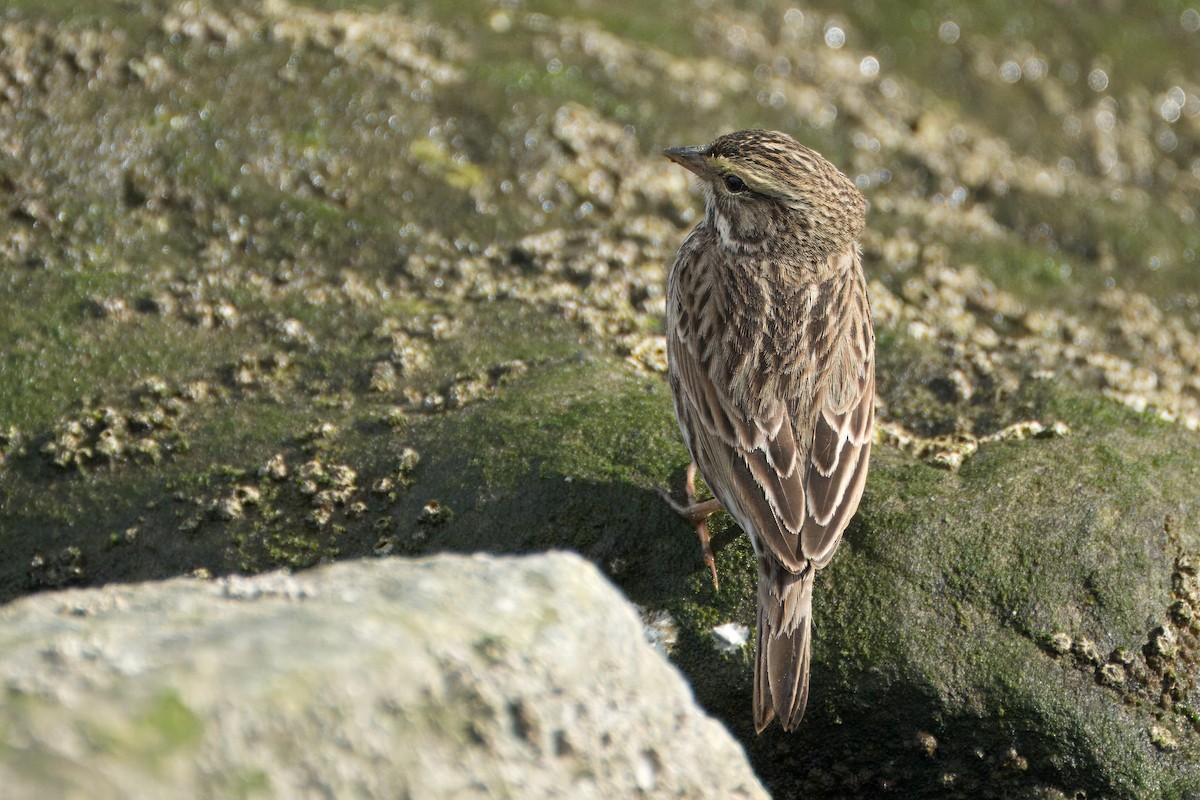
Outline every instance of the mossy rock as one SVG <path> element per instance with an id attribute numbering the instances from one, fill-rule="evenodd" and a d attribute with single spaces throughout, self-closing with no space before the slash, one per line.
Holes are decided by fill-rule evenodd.
<path id="1" fill-rule="evenodd" d="M 210 3 L 16 3 L 0 14 L 5 39 L 0 231 L 0 600 L 70 585 L 306 567 L 334 559 L 437 552 L 576 550 L 594 561 L 641 607 L 668 612 L 679 628 L 672 654 L 707 707 L 736 731 L 777 796 L 1188 797 L 1200 793 L 1196 673 L 1199 547 L 1197 406 L 1196 187 L 1187 116 L 1195 106 L 1191 11 L 1034 6 L 975 9 L 942 32 L 942 10 L 786 4 L 580 8 L 550 1 L 513 9 L 469 3 Z M 749 653 L 716 651 L 711 626 L 753 620 L 755 571 L 747 538 L 722 514 L 713 523 L 722 588 L 712 587 L 691 531 L 660 502 L 658 489 L 680 490 L 686 461 L 659 369 L 663 273 L 700 203 L 657 151 L 755 125 L 792 131 L 854 176 L 873 203 L 864 251 L 878 324 L 880 420 L 920 437 L 985 435 L 1026 420 L 1067 423 L 1069 436 L 985 442 L 952 473 L 881 441 L 860 512 L 818 585 L 810 710 L 799 732 L 752 734 Z M 1034 38 L 1039 25 L 1056 36 L 1025 54 L 1017 84 L 976 66 L 1005 60 L 1014 34 Z M 1103 95 L 1088 80 L 1097 40 L 1109 49 L 1096 66 L 1112 84 Z M 1143 42 L 1170 40 L 1147 61 Z"/>
<path id="2" fill-rule="evenodd" d="M 1181 621 L 1179 601 L 1195 604 L 1196 574 L 1188 555 L 1200 545 L 1200 516 L 1191 485 L 1200 466 L 1198 437 L 1111 404 L 1043 390 L 1027 403 L 1067 422 L 1073 432 L 1065 437 L 991 443 L 953 474 L 879 447 L 861 509 L 837 557 L 818 582 L 810 711 L 798 733 L 753 735 L 749 710 L 751 654 L 720 655 L 712 645 L 711 626 L 730 619 L 753 626 L 754 568 L 747 540 L 726 520 L 717 526 L 722 589 L 713 591 L 689 528 L 667 512 L 650 488 L 678 478 L 687 458 L 676 442 L 664 388 L 617 365 L 593 361 L 520 385 L 502 401 L 440 422 L 439 437 L 455 455 L 424 483 L 457 473 L 463 482 L 440 496 L 454 497 L 456 516 L 429 537 L 427 548 L 519 550 L 566 546 L 593 557 L 634 600 L 649 608 L 666 608 L 681 624 L 674 658 L 691 678 L 700 700 L 741 735 L 766 782 L 783 795 L 875 796 L 889 787 L 907 796 L 1188 797 L 1197 790 L 1197 629 Z M 1154 650 L 1163 625 L 1179 640 L 1169 657 Z"/>

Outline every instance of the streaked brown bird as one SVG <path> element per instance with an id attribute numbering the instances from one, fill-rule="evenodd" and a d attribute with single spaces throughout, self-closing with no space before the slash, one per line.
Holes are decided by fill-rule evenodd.
<path id="1" fill-rule="evenodd" d="M 776 716 L 786 731 L 800 723 L 807 703 L 814 574 L 830 561 L 861 498 L 867 473 L 874 418 L 874 336 L 858 243 L 865 224 L 866 201 L 852 182 L 821 156 L 784 133 L 752 130 L 725 134 L 706 146 L 669 148 L 664 155 L 699 176 L 706 201 L 705 217 L 684 240 L 668 278 L 666 315 L 669 375 L 678 422 L 694 463 L 688 467 L 688 505 L 670 504 L 697 527 L 706 560 L 717 579 L 705 519 L 722 505 L 749 535 L 760 568 L 753 698 L 755 726 L 760 733 Z M 717 499 L 698 504 L 693 486 L 697 466 Z"/>

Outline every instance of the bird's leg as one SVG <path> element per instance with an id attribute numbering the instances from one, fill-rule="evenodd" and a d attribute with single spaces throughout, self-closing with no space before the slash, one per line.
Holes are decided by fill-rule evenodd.
<path id="1" fill-rule="evenodd" d="M 721 508 L 720 502 L 715 499 L 697 503 L 695 488 L 696 465 L 692 461 L 686 469 L 686 505 L 682 505 L 673 500 L 667 492 L 659 489 L 659 493 L 667 504 L 678 514 L 694 526 L 701 545 L 703 561 L 710 569 L 713 579 L 715 589 L 719 589 L 719 581 L 707 523 L 707 517 Z"/>

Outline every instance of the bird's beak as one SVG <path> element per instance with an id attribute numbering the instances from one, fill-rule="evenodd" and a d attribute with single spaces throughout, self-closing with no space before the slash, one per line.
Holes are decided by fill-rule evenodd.
<path id="1" fill-rule="evenodd" d="M 705 146 L 680 147 L 669 148 L 663 151 L 663 155 L 697 175 L 703 178 L 708 176 L 708 171 L 706 164 L 706 159 L 709 154 L 709 148 Z"/>

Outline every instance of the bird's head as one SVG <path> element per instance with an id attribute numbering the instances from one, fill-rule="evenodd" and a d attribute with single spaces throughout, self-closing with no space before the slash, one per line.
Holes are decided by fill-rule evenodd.
<path id="1" fill-rule="evenodd" d="M 866 201 L 853 183 L 822 156 L 783 133 L 759 130 L 744 130 L 723 135 L 707 146 L 669 148 L 663 154 L 700 177 L 705 192 L 707 220 L 716 230 L 723 245 L 740 253 L 774 247 L 800 247 L 814 257 L 836 252 L 856 245 L 865 223 Z"/>

